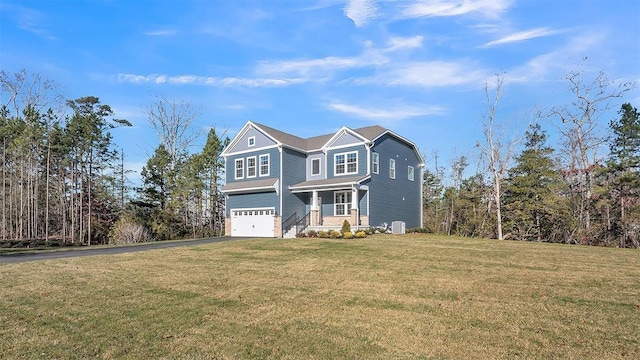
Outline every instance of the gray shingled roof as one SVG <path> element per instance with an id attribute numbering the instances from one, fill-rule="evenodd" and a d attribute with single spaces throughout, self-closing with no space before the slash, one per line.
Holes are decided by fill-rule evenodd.
<path id="1" fill-rule="evenodd" d="M 352 176 L 350 177 L 338 177 L 330 179 L 314 180 L 310 181 L 306 181 L 296 184 L 290 186 L 290 190 L 301 189 L 308 187 L 318 187 L 335 185 L 346 184 L 351 184 L 358 183 L 363 180 L 369 176 Z"/>
<path id="2" fill-rule="evenodd" d="M 222 188 L 222 192 L 231 192 L 240 190 L 263 189 L 267 190 L 271 187 L 274 187 L 278 179 L 276 178 L 268 178 L 266 179 L 262 179 L 249 181 L 235 182 L 227 184 Z"/>
<path id="3" fill-rule="evenodd" d="M 336 134 L 333 133 L 317 136 L 306 139 L 280 131 L 259 123 L 253 123 L 261 128 L 278 141 L 286 145 L 299 149 L 307 151 L 319 149 Z M 360 128 L 351 129 L 368 140 L 373 140 L 388 130 L 378 125 L 377 125 Z"/>

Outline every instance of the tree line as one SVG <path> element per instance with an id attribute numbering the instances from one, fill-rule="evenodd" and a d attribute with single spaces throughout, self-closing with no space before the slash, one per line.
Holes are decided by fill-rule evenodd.
<path id="1" fill-rule="evenodd" d="M 424 223 L 429 230 L 450 235 L 607 246 L 640 248 L 640 113 L 628 101 L 621 106 L 616 118 L 610 119 L 607 129 L 603 129 L 602 118 L 609 110 L 614 100 L 622 98 L 636 84 L 610 82 L 602 72 L 589 81 L 583 72 L 571 71 L 564 75 L 574 100 L 568 105 L 534 112 L 533 120 L 523 135 L 508 136 L 498 124 L 498 108 L 506 78 L 504 74 L 497 75 L 494 82 L 486 82 L 485 89 L 487 108 L 483 121 L 484 137 L 476 144 L 480 150 L 480 170 L 470 176 L 465 176 L 470 160 L 465 156 L 457 157 L 451 164 L 447 183 L 446 169 L 438 167 L 436 154 L 436 169 L 427 169 L 423 175 L 423 189 Z M 558 147 L 550 146 L 544 124 L 552 124 L 562 140 Z M 522 144 L 521 152 L 515 151 Z"/>
<path id="2" fill-rule="evenodd" d="M 187 152 L 199 134 L 193 130 L 193 120 L 202 114 L 189 103 L 157 96 L 146 107 L 146 116 L 159 141 L 142 170 L 140 184 L 131 187 L 125 167 L 125 154 L 113 141 L 111 130 L 132 125 L 129 121 L 117 118 L 113 110 L 93 95 L 66 101 L 59 93 L 60 84 L 23 70 L 13 74 L 1 71 L 2 106 L 0 110 L 1 184 L 0 240 L 27 245 L 40 242 L 62 245 L 88 245 L 110 243 L 123 243 L 224 235 L 224 197 L 220 191 L 224 174 L 224 164 L 220 155 L 230 140 L 212 128 L 208 131 L 205 144 L 199 152 Z M 537 111 L 525 133 L 513 136 L 505 130 L 499 107 L 507 77 L 502 74 L 485 83 L 486 109 L 483 115 L 483 137 L 477 141 L 480 169 L 469 176 L 470 159 L 465 156 L 456 159 L 446 168 L 439 165 L 435 154 L 435 167 L 423 172 L 424 225 L 431 232 L 463 236 L 640 248 L 640 116 L 637 109 L 626 101 L 605 129 L 602 116 L 636 84 L 609 82 L 603 72 L 589 81 L 582 71 L 565 74 L 569 92 L 575 99 L 568 105 Z M 548 133 L 542 124 L 551 124 L 563 140 L 555 146 L 548 143 Z"/>
<path id="3" fill-rule="evenodd" d="M 191 122 L 197 114 L 186 104 L 159 97 L 149 105 L 149 120 L 162 140 L 142 171 L 142 185 L 134 188 L 128 184 L 123 151 L 113 143 L 112 128 L 132 126 L 128 120 L 116 118 L 113 110 L 93 95 L 66 101 L 59 93 L 60 85 L 39 75 L 22 70 L 16 73 L 0 72 L 3 104 L 0 110 L 0 138 L 3 146 L 0 158 L 2 192 L 1 190 L 0 239 L 4 242 L 15 242 L 28 246 L 34 244 L 85 245 L 134 242 L 220 235 L 224 232 L 223 198 L 219 191 L 223 167 L 219 156 L 228 141 L 219 138 L 214 128 L 209 131 L 205 145 L 201 152 L 192 154 L 186 150 L 197 135 L 189 134 Z"/>

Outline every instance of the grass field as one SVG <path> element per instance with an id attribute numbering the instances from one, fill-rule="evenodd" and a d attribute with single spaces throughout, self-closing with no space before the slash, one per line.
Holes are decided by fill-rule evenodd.
<path id="1" fill-rule="evenodd" d="M 640 358 L 640 252 L 636 250 L 441 237 L 425 235 L 378 235 L 360 240 L 326 240 L 314 239 L 246 240 L 135 253 L 0 265 L 0 358 L 209 358 L 213 359 L 242 358 L 326 359 L 339 358 L 428 358 L 445 359 L 474 358 L 556 358 L 595 359 Z"/>

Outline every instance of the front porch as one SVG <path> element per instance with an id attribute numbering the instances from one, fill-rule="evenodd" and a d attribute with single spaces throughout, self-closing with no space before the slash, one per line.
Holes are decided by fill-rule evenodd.
<path id="1" fill-rule="evenodd" d="M 305 230 L 340 230 L 345 220 L 349 222 L 351 229 L 369 228 L 368 203 L 368 186 L 361 184 L 369 177 L 349 177 L 347 178 L 338 178 L 313 181 L 309 181 L 291 186 L 290 190 L 297 194 L 306 194 L 307 208 L 307 215 L 292 226 L 285 226 L 284 233 L 290 235 L 290 229 L 295 228 L 293 236 Z"/>

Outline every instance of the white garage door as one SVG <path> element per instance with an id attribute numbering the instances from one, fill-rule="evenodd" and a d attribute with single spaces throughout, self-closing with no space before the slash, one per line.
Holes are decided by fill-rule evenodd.
<path id="1" fill-rule="evenodd" d="M 248 237 L 274 237 L 274 224 L 275 208 L 258 208 L 256 209 L 231 209 L 231 236 Z"/>

